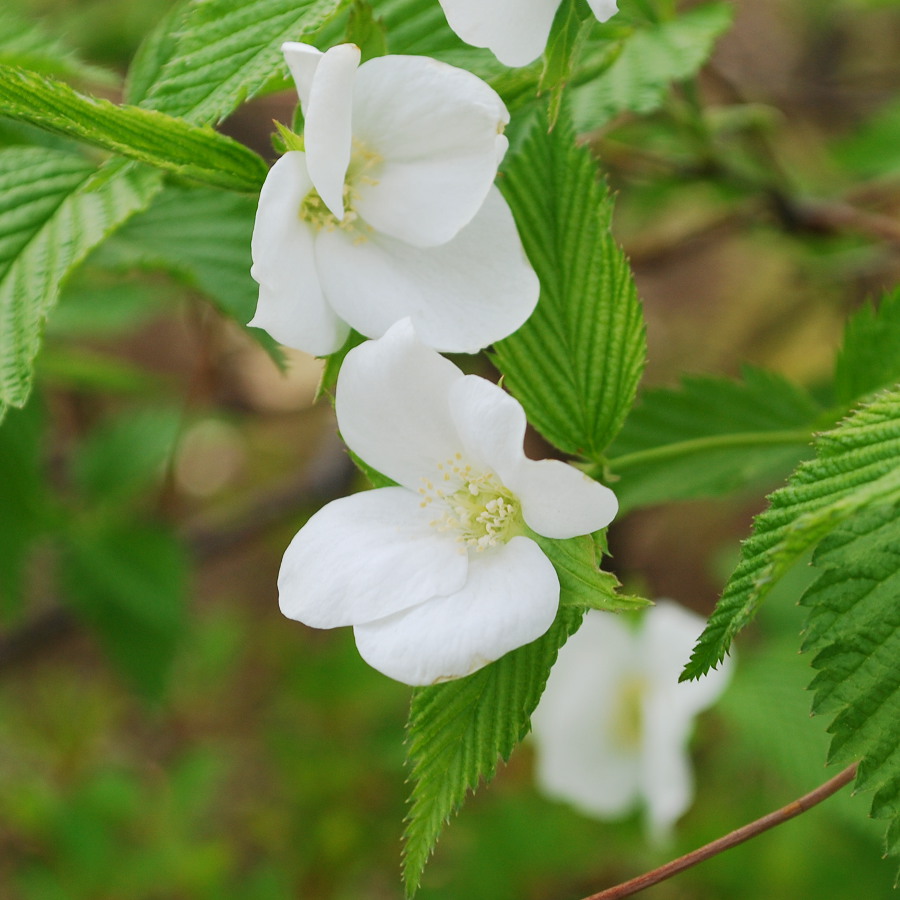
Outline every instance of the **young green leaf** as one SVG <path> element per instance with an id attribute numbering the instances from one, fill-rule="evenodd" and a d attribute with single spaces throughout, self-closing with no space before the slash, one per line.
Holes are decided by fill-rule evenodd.
<path id="1" fill-rule="evenodd" d="M 127 73 L 124 91 L 124 102 L 128 104 L 142 106 L 148 94 L 161 75 L 164 66 L 174 56 L 177 43 L 188 7 L 187 0 L 182 0 L 173 5 L 141 42 L 131 62 Z"/>
<path id="2" fill-rule="evenodd" d="M 703 376 L 685 377 L 677 388 L 648 389 L 632 411 L 610 451 L 609 469 L 620 478 L 614 486 L 622 509 L 664 502 L 724 494 L 763 476 L 786 474 L 803 458 L 812 454 L 811 440 L 823 414 L 822 408 L 803 390 L 775 373 L 747 367 L 740 382 L 720 377 Z"/>
<path id="3" fill-rule="evenodd" d="M 897 600 L 900 589 L 900 506 L 879 504 L 856 515 L 822 541 L 813 558 L 813 565 L 822 572 L 800 601 L 810 610 L 804 648 L 818 651 L 812 665 L 819 671 L 809 688 L 815 692 L 813 712 L 834 712 L 829 762 L 844 765 L 859 759 L 856 790 L 875 790 L 870 815 L 891 820 L 885 852 L 900 855 L 900 666 L 900 605 Z"/>
<path id="4" fill-rule="evenodd" d="M 71 530 L 63 560 L 63 577 L 66 599 L 71 602 L 77 612 L 94 630 L 113 662 L 139 693 L 151 699 L 159 698 L 165 689 L 170 668 L 184 631 L 184 611 L 187 587 L 188 566 L 183 547 L 171 534 L 158 528 L 116 521 L 99 528 Z"/>
<path id="5" fill-rule="evenodd" d="M 846 326 L 843 345 L 837 359 L 835 377 L 835 389 L 838 401 L 848 404 L 867 394 L 900 381 L 900 289 L 896 289 L 891 293 L 885 295 L 877 308 L 867 304 L 851 317 Z"/>
<path id="6" fill-rule="evenodd" d="M 215 123 L 222 120 L 243 102 L 256 94 L 284 68 L 280 48 L 283 41 L 301 41 L 319 28 L 339 8 L 340 0 L 193 0 L 187 8 L 181 32 L 172 57 L 162 70 L 160 77 L 148 92 L 143 105 L 197 123 Z"/>
<path id="7" fill-rule="evenodd" d="M 873 504 L 885 504 L 900 499 L 900 386 L 877 396 L 833 430 L 820 435 L 816 442 L 816 458 L 801 464 L 784 487 L 770 495 L 770 507 L 754 520 L 754 534 L 744 543 L 739 564 L 731 576 L 682 677 L 698 678 L 723 659 L 735 635 L 747 624 L 774 585 L 800 555 L 851 516 Z"/>
<path id="8" fill-rule="evenodd" d="M 105 100 L 79 94 L 61 82 L 25 70 L 0 67 L 0 114 L 40 127 L 53 133 L 76 139 L 179 175 L 231 190 L 258 193 L 269 168 L 258 155 L 241 144 L 206 127 L 199 127 L 161 113 L 136 107 L 118 106 Z"/>
<path id="9" fill-rule="evenodd" d="M 537 704 L 559 649 L 582 621 L 582 610 L 566 607 L 561 609 L 554 624 L 542 638 L 510 653 L 467 678 L 416 690 L 412 700 L 407 735 L 407 756 L 413 785 L 405 835 L 403 874 L 408 896 L 415 894 L 423 871 L 444 824 L 481 781 L 491 780 L 500 761 L 506 761 L 530 728 L 530 716 Z"/>
<path id="10" fill-rule="evenodd" d="M 632 403 L 645 360 L 646 344 L 642 313 L 627 260 L 610 233 L 611 200 L 597 178 L 596 168 L 587 149 L 576 147 L 570 118 L 564 108 L 555 129 L 548 135 L 545 120 L 537 119 L 521 146 L 508 163 L 500 185 L 517 221 L 527 254 L 541 282 L 541 296 L 535 313 L 514 335 L 496 344 L 495 362 L 505 376 L 505 386 L 522 402 L 531 423 L 552 443 L 564 452 L 602 461 L 605 449 L 618 431 Z"/>
<path id="11" fill-rule="evenodd" d="M 126 169 L 117 161 L 98 172 L 94 165 L 80 157 L 40 148 L 15 147 L 0 151 L 0 420 L 9 405 L 22 406 L 30 392 L 32 363 L 37 352 L 44 318 L 57 299 L 61 281 L 109 232 L 146 204 L 161 184 L 157 172 Z"/>
<path id="12" fill-rule="evenodd" d="M 626 611 L 639 609 L 649 604 L 642 598 L 626 596 L 619 593 L 620 583 L 614 575 L 600 569 L 601 551 L 593 535 L 582 535 L 564 540 L 549 539 L 531 532 L 530 537 L 537 543 L 553 564 L 560 582 L 560 605 L 584 609 L 596 609 L 610 611 Z"/>
<path id="13" fill-rule="evenodd" d="M 671 83 L 692 77 L 709 58 L 716 40 L 731 25 L 732 11 L 730 4 L 715 2 L 683 12 L 677 18 L 634 30 L 624 41 L 621 52 L 613 63 L 597 78 L 572 91 L 573 117 L 580 131 L 601 127 L 621 112 L 650 113 L 661 106 Z"/>

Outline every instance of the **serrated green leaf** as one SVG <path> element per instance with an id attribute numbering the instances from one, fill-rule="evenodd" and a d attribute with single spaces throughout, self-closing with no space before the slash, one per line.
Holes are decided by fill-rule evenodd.
<path id="1" fill-rule="evenodd" d="M 124 91 L 124 102 L 133 105 L 142 105 L 153 86 L 159 78 L 166 63 L 174 56 L 178 39 L 188 7 L 187 0 L 183 0 L 171 7 L 163 17 L 141 42 L 131 62 L 127 73 Z"/>
<path id="2" fill-rule="evenodd" d="M 29 21 L 9 8 L 0 10 L 0 66 L 17 66 L 64 79 L 104 85 L 115 85 L 118 81 L 116 74 L 83 61 L 61 40 L 50 33 L 41 22 Z"/>
<path id="3" fill-rule="evenodd" d="M 845 331 L 843 345 L 837 358 L 835 377 L 835 391 L 839 402 L 848 404 L 865 395 L 900 381 L 900 288 L 883 297 L 877 308 L 870 305 L 864 306 L 849 319 Z"/>
<path id="4" fill-rule="evenodd" d="M 2 66 L 0 70 L 0 115 L 26 122 L 56 134 L 76 139 L 181 176 L 231 190 L 258 193 L 269 169 L 263 159 L 245 146 L 206 127 L 200 127 L 155 111 L 132 106 L 117 106 L 105 100 L 79 94 L 65 84 L 29 71 Z"/>
<path id="5" fill-rule="evenodd" d="M 619 594 L 620 583 L 612 573 L 601 570 L 601 551 L 593 535 L 582 535 L 564 540 L 555 540 L 532 533 L 528 535 L 537 543 L 554 566 L 560 582 L 560 606 L 611 611 L 628 611 L 646 607 L 650 602 L 640 598 Z"/>
<path id="6" fill-rule="evenodd" d="M 147 204 L 161 183 L 157 172 L 125 169 L 116 161 L 97 172 L 94 166 L 82 158 L 41 148 L 11 148 L 0 151 L 0 420 L 8 406 L 23 406 L 31 387 L 31 369 L 39 344 L 43 320 L 56 301 L 63 277 L 117 226 Z"/>
<path id="7" fill-rule="evenodd" d="M 555 446 L 567 453 L 601 461 L 607 446 L 617 433 L 631 405 L 645 361 L 646 345 L 642 313 L 626 258 L 610 234 L 611 200 L 597 178 L 596 168 L 587 149 L 576 147 L 571 123 L 565 109 L 550 135 L 540 118 L 507 164 L 500 185 L 518 224 L 525 248 L 542 286 L 537 310 L 516 333 L 496 345 L 494 359 L 505 377 L 505 386 L 521 401 L 531 423 Z"/>
<path id="8" fill-rule="evenodd" d="M 197 123 L 214 123 L 222 120 L 244 101 L 254 96 L 276 75 L 284 69 L 280 46 L 285 41 L 301 41 L 319 28 L 339 7 L 341 0 L 194 0 L 188 6 L 174 54 L 149 92 L 143 105 Z"/>
<path id="9" fill-rule="evenodd" d="M 813 712 L 834 712 L 829 762 L 845 765 L 859 759 L 856 790 L 875 790 L 871 811 L 872 817 L 892 820 L 885 850 L 896 853 L 896 830 L 900 815 L 900 607 L 900 505 L 885 505 L 863 510 L 822 541 L 813 558 L 813 565 L 822 572 L 800 600 L 810 610 L 804 648 L 818 650 L 812 666 L 819 671 L 809 688 L 815 692 Z"/>
<path id="10" fill-rule="evenodd" d="M 172 451 L 181 426 L 181 410 L 170 408 L 158 408 L 120 414 L 91 431 L 72 456 L 71 471 L 73 482 L 90 504 L 115 502 L 120 503 L 164 474 L 164 466 Z"/>
<path id="11" fill-rule="evenodd" d="M 600 127 L 622 112 L 649 113 L 661 107 L 671 83 L 694 76 L 709 57 L 716 40 L 730 25 L 732 18 L 731 5 L 723 3 L 712 3 L 680 13 L 677 18 L 634 30 L 624 41 L 621 51 L 613 63 L 596 79 L 572 91 L 573 117 L 579 130 L 584 131 Z"/>
<path id="12" fill-rule="evenodd" d="M 105 244 L 94 258 L 99 265 L 114 268 L 130 267 L 161 268 L 181 278 L 207 295 L 221 311 L 243 326 L 252 318 L 257 304 L 258 286 L 250 276 L 250 243 L 256 210 L 256 200 L 208 189 L 166 187 L 148 209 L 132 219 Z M 277 344 L 261 329 L 251 329 L 249 333 L 280 363 L 282 356 Z"/>
<path id="13" fill-rule="evenodd" d="M 769 496 L 770 508 L 755 518 L 753 535 L 743 544 L 740 563 L 730 578 L 682 677 L 698 678 L 723 659 L 735 635 L 748 623 L 775 583 L 803 552 L 849 518 L 872 504 L 890 503 L 900 497 L 900 387 L 881 393 L 833 430 L 820 435 L 816 442 L 816 458 L 801 464 L 785 486 Z"/>
<path id="14" fill-rule="evenodd" d="M 812 454 L 812 435 L 823 414 L 822 408 L 803 390 L 774 373 L 747 367 L 740 382 L 721 377 L 687 375 L 677 388 L 659 388 L 646 391 L 635 406 L 610 451 L 609 471 L 622 477 L 614 485 L 622 510 L 650 504 L 724 494 L 763 476 L 787 473 L 803 458 Z"/>
<path id="15" fill-rule="evenodd" d="M 505 761 L 530 728 L 530 716 L 536 706 L 560 647 L 580 624 L 583 611 L 566 606 L 543 637 L 504 656 L 500 660 L 463 679 L 415 690 L 407 730 L 407 758 L 413 785 L 405 835 L 403 874 L 408 896 L 417 890 L 421 875 L 444 824 L 481 781 L 491 780 L 500 761 Z"/>
<path id="16" fill-rule="evenodd" d="M 138 692 L 151 699 L 158 698 L 164 691 L 172 662 L 183 634 L 188 565 L 184 549 L 172 535 L 162 529 L 116 521 L 98 529 L 70 533 L 63 561 L 63 576 L 67 598 L 81 617 L 95 630 L 111 659 Z"/>
<path id="17" fill-rule="evenodd" d="M 594 24 L 589 12 L 583 4 L 579 4 L 572 0 L 565 0 L 557 11 L 543 56 L 543 65 L 539 85 L 539 92 L 549 91 L 550 95 L 548 107 L 548 126 L 552 129 L 556 124 L 561 108 L 564 89 L 574 73 L 579 55 Z"/>

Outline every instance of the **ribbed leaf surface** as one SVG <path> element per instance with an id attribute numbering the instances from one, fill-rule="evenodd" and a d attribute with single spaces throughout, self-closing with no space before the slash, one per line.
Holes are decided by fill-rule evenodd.
<path id="1" fill-rule="evenodd" d="M 245 100 L 255 95 L 284 67 L 280 46 L 286 40 L 301 41 L 321 26 L 340 4 L 340 0 L 195 0 L 188 7 L 172 59 L 164 66 L 160 78 L 150 90 L 143 105 L 202 124 L 221 121 Z"/>
<path id="2" fill-rule="evenodd" d="M 0 113 L 64 136 L 76 139 L 183 176 L 227 189 L 258 193 L 269 168 L 258 155 L 243 145 L 206 127 L 200 127 L 158 112 L 113 104 L 108 101 L 82 95 L 60 82 L 22 69 L 0 67 Z"/>
<path id="3" fill-rule="evenodd" d="M 513 652 L 467 678 L 417 690 L 413 696 L 408 727 L 407 754 L 413 786 L 405 838 L 403 873 L 408 895 L 415 893 L 423 870 L 445 822 L 482 780 L 491 780 L 501 760 L 505 761 L 530 728 L 530 717 L 542 693 L 559 649 L 580 624 L 583 611 L 564 607 L 549 631 L 542 638 Z"/>
<path id="4" fill-rule="evenodd" d="M 900 655 L 900 506 L 883 505 L 859 513 L 820 543 L 812 564 L 823 572 L 806 592 L 801 602 L 810 609 L 804 648 L 818 650 L 812 665 L 819 671 L 810 688 L 815 691 L 814 712 L 833 711 L 834 719 L 828 730 L 833 734 L 828 762 L 845 765 L 859 759 L 856 788 L 875 791 L 870 815 L 891 820 L 886 852 L 900 855 Z"/>
<path id="5" fill-rule="evenodd" d="M 21 147 L 0 151 L 0 419 L 8 405 L 22 406 L 30 389 L 32 362 L 38 350 L 42 324 L 49 308 L 56 302 L 61 281 L 68 272 L 115 227 L 147 203 L 160 183 L 155 172 L 127 171 L 117 164 L 97 173 L 94 165 L 79 157 L 39 148 Z"/>
<path id="6" fill-rule="evenodd" d="M 537 118 L 529 135 L 507 166 L 500 185 L 514 213 L 529 258 L 542 284 L 538 309 L 515 334 L 496 345 L 496 363 L 505 376 L 505 386 L 522 402 L 531 423 L 552 443 L 565 452 L 599 461 L 632 404 L 645 359 L 646 347 L 643 318 L 627 261 L 610 233 L 611 200 L 597 178 L 596 168 L 587 149 L 576 147 L 571 122 L 564 110 L 553 133 L 546 132 L 546 118 Z"/>
<path id="7" fill-rule="evenodd" d="M 785 487 L 770 495 L 770 507 L 755 519 L 753 535 L 743 544 L 741 559 L 700 639 L 683 677 L 697 678 L 721 661 L 735 636 L 752 617 L 756 609 L 780 577 L 802 553 L 850 517 L 870 505 L 890 503 L 900 498 L 900 387 L 882 393 L 833 430 L 820 436 L 816 442 L 816 458 L 800 465 Z"/>

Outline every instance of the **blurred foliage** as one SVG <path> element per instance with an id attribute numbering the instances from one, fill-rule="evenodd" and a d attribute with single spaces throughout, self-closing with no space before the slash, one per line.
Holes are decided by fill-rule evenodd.
<path id="1" fill-rule="evenodd" d="M 181 183 L 168 186 L 68 281 L 46 329 L 32 399 L 0 427 L 0 896 L 14 900 L 284 900 L 395 900 L 402 895 L 398 867 L 405 794 L 402 736 L 410 692 L 369 670 L 357 657 L 350 633 L 318 633 L 282 620 L 274 598 L 279 555 L 304 516 L 347 485 L 328 404 L 308 408 L 321 370 L 309 360 L 288 355 L 283 376 L 257 342 L 227 320 L 247 321 L 255 299 L 246 254 L 253 202 Z M 706 384 L 722 420 L 751 427 L 756 403 L 816 416 L 875 387 L 897 344 L 893 337 L 870 353 L 872 312 L 858 313 L 842 358 L 869 359 L 870 376 L 857 383 L 860 365 L 839 364 L 836 399 L 830 384 L 846 315 L 897 283 L 900 203 L 896 44 L 900 31 L 900 4 L 893 0 L 735 2 L 735 27 L 697 81 L 695 60 L 679 41 L 714 40 L 727 26 L 725 5 L 690 4 L 691 14 L 670 21 L 674 3 L 622 0 L 624 18 L 593 28 L 585 53 L 615 37 L 616 52 L 592 57 L 601 90 L 575 89 L 575 105 L 616 198 L 615 231 L 633 265 L 648 316 L 649 389 L 613 455 L 639 454 L 643 433 L 666 431 L 665 408 Z M 444 835 L 422 884 L 422 900 L 575 900 L 718 836 L 826 780 L 826 721 L 810 717 L 811 655 L 796 652 L 805 614 L 794 605 L 812 579 L 803 562 L 794 566 L 738 643 L 739 664 L 731 689 L 696 734 L 697 800 L 670 847 L 645 847 L 637 814 L 622 823 L 593 823 L 533 792 L 527 743 Z M 735 472 L 732 456 L 670 472 L 628 499 L 635 506 L 735 488 L 728 503 L 655 507 L 616 523 L 611 536 L 616 575 L 634 593 L 664 593 L 707 614 L 763 492 L 777 487 L 799 450 L 775 450 L 749 473 Z M 879 862 L 883 830 L 865 818 L 869 797 L 844 794 L 781 828 L 646 893 L 649 900 L 892 897 L 893 866 Z M 10 0 L 1 17 L 0 62 L 18 61 L 89 91 L 114 96 L 139 43 L 168 14 L 168 23 L 145 48 L 130 98 L 142 98 L 161 46 L 178 38 L 177 4 L 96 0 Z M 433 4 L 381 0 L 355 6 L 354 26 L 377 48 L 384 19 L 388 39 L 476 67 L 516 104 L 530 104 L 540 67 L 507 78 L 487 53 L 461 47 Z M 228 134 L 266 148 L 273 118 L 289 123 L 294 97 L 271 93 L 244 108 L 223 126 Z M 3 120 L 0 144 L 52 149 L 84 167 L 74 143 Z M 638 95 L 621 96 L 620 73 L 637 65 L 647 77 Z M 343 19 L 323 31 L 322 41 L 343 39 Z M 12 23 L 40 21 L 42 40 Z M 285 83 L 261 73 L 263 94 Z M 742 363 L 757 366 L 735 382 Z"/>

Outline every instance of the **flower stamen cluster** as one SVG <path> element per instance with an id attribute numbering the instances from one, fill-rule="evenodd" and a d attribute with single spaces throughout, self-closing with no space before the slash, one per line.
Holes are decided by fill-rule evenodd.
<path id="1" fill-rule="evenodd" d="M 466 548 L 473 548 L 477 553 L 506 542 L 523 531 L 520 506 L 513 494 L 505 488 L 493 472 L 478 473 L 468 464 L 463 464 L 462 454 L 458 454 L 438 465 L 438 487 L 431 479 L 423 478 L 419 493 L 423 498 L 419 505 L 424 509 L 435 502 L 442 510 L 441 515 L 431 521 L 429 525 L 441 532 L 456 532 L 458 541 Z"/>

